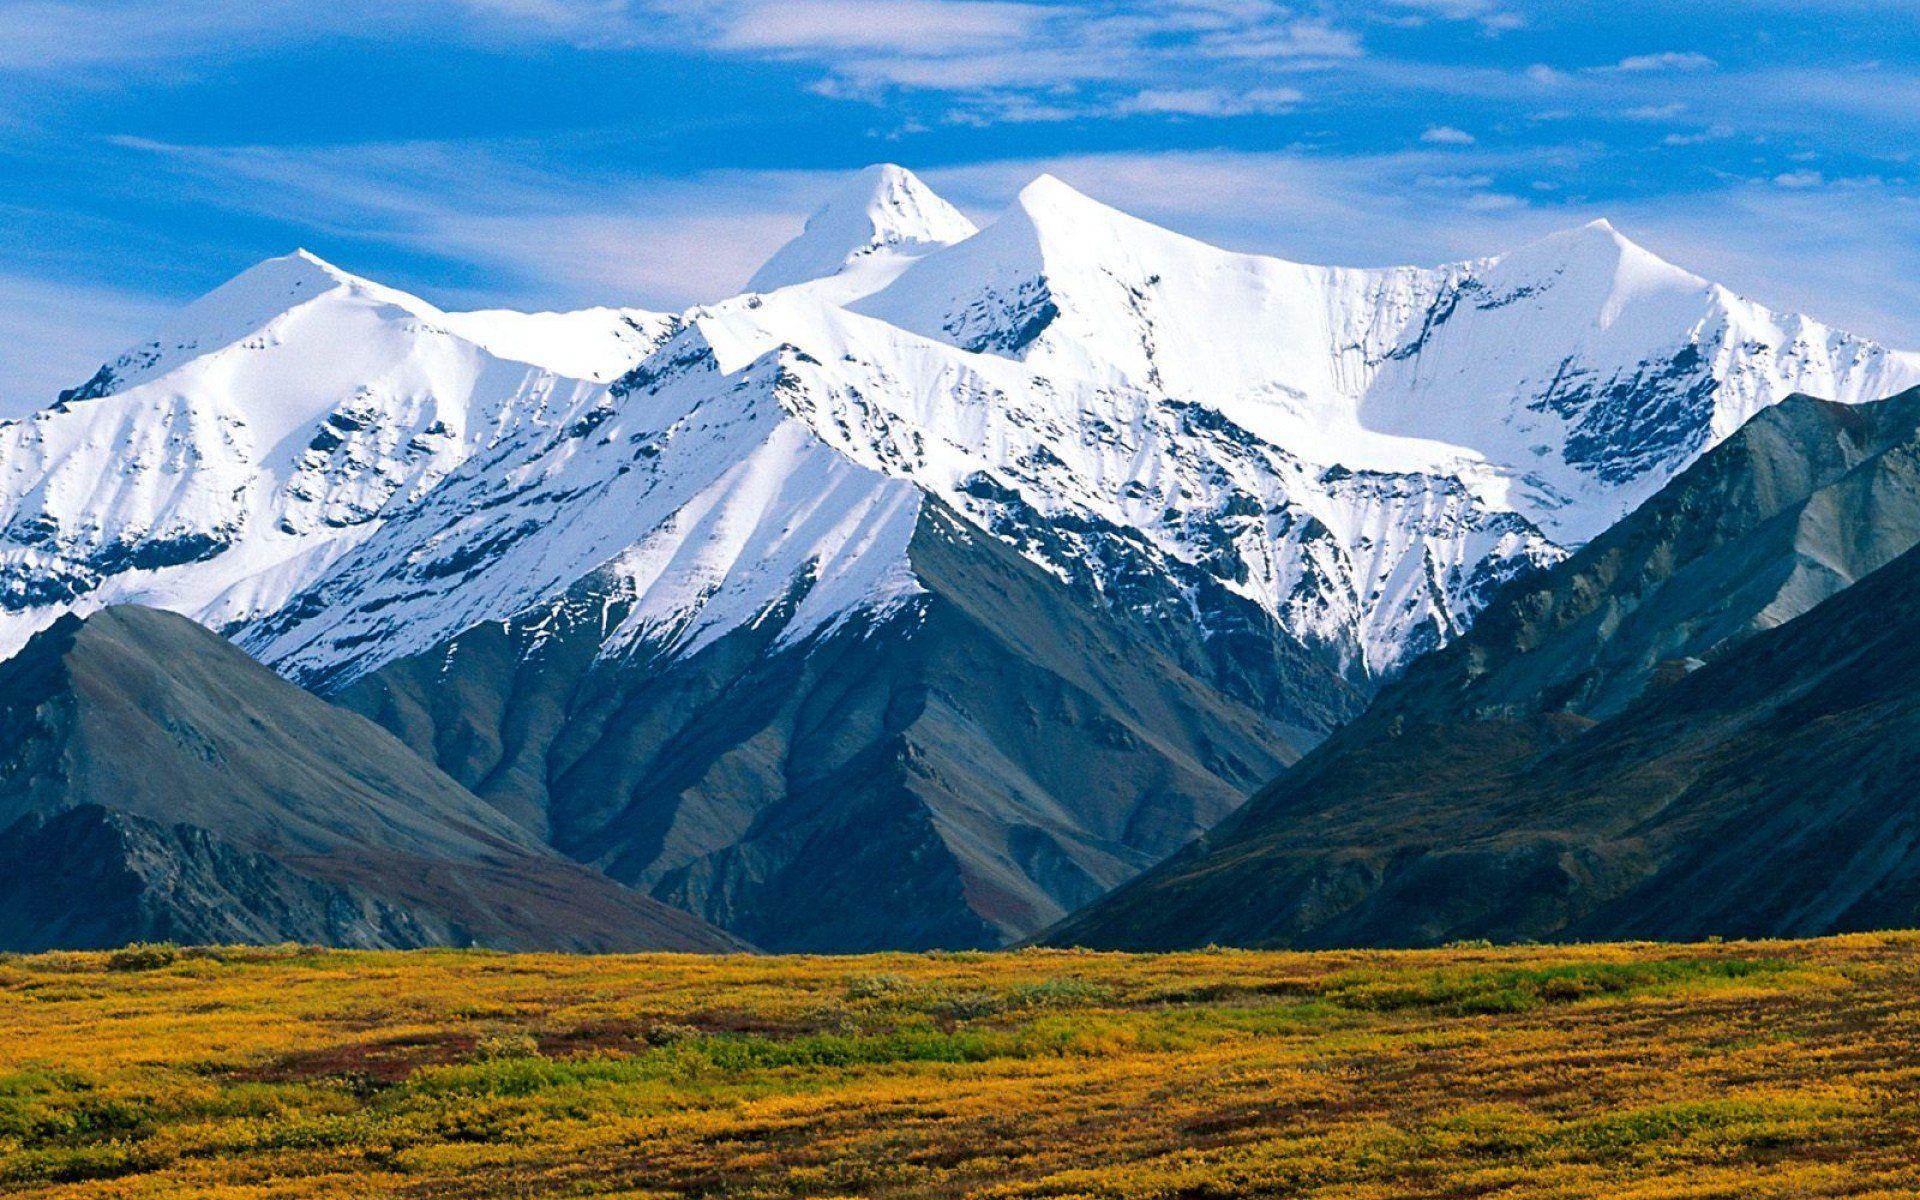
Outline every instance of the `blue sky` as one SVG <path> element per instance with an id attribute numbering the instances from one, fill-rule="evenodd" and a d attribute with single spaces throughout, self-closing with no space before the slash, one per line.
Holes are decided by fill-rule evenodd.
<path id="1" fill-rule="evenodd" d="M 1210 241 L 1299 259 L 1357 264 L 1430 263 L 1493 252 L 1602 214 L 1657 252 L 1749 294 L 1903 346 L 1920 347 L 1920 12 L 1914 0 L 1774 0 L 1578 3 L 1549 0 L 1163 0 L 1135 3 L 993 0 L 0 0 L 0 414 L 36 407 L 143 333 L 159 314 L 262 258 L 303 245 L 344 266 L 452 306 L 679 305 L 727 294 L 796 227 L 835 173 L 881 159 L 906 163 L 977 218 L 989 217 L 1029 177 L 1048 169 L 1102 200 Z"/>

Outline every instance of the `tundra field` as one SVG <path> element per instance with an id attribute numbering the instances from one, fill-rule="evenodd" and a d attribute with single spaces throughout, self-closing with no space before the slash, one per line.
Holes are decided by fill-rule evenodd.
<path id="1" fill-rule="evenodd" d="M 0 1192 L 37 1197 L 833 1196 L 1506 1198 L 1915 1197 L 1920 1182 L 1920 935 L 1898 933 L 1801 942 L 1493 948 L 1307 954 L 1221 951 L 1139 957 L 1066 951 L 824 957 L 575 956 L 149 947 L 9 958 L 0 963 Z"/>

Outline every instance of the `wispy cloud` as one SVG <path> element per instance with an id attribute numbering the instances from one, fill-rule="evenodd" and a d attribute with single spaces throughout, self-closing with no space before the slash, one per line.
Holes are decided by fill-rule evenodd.
<path id="1" fill-rule="evenodd" d="M 1287 111 L 1306 99 L 1304 93 L 1292 88 L 1259 88 L 1243 91 L 1235 91 L 1219 88 L 1186 88 L 1182 89 L 1146 89 L 1122 100 L 1114 107 L 1121 114 L 1164 114 L 1188 116 L 1233 116 Z"/>
<path id="2" fill-rule="evenodd" d="M 647 49 L 798 64 L 817 71 L 816 94 L 881 104 L 902 95 L 924 95 L 976 119 L 1032 119 L 1041 104 L 1081 117 L 1141 115 L 1225 116 L 1274 111 L 1290 86 L 1271 74 L 1351 61 L 1365 55 L 1361 35 L 1352 25 L 1272 0 L 600 0 L 335 0 L 325 5 L 279 0 L 0 0 L 0 72 L 29 72 L 72 86 L 87 69 L 149 71 L 260 48 L 373 33 L 479 43 L 562 43 L 591 50 Z M 1157 107 L 1128 98 L 1172 95 L 1214 88 L 1262 96 L 1236 105 Z M 1203 89 L 1193 83 L 1196 63 L 1212 63 Z"/>
<path id="3" fill-rule="evenodd" d="M 104 361 L 141 339 L 158 325 L 168 306 L 160 299 L 107 286 L 93 286 L 21 275 L 0 274 L 0 419 L 20 416 L 51 403 L 61 389 L 82 383 Z"/>
<path id="4" fill-rule="evenodd" d="M 383 242 L 417 254 L 478 268 L 494 282 L 487 290 L 431 297 L 443 303 L 638 303 L 673 308 L 730 295 L 765 257 L 796 232 L 807 210 L 837 172 L 718 171 L 683 179 L 602 176 L 554 167 L 535 144 L 503 142 L 417 142 L 310 147 L 188 146 L 122 138 L 122 145 L 152 158 L 150 177 L 201 202 L 288 220 L 311 231 L 325 256 L 331 242 Z"/>
<path id="5" fill-rule="evenodd" d="M 1265 0 L 1177 0 L 1120 4 L 958 4 L 950 21 L 893 19 L 884 10 L 900 0 L 810 0 L 776 5 L 763 18 L 734 14 L 721 25 L 720 44 L 807 60 L 825 73 L 817 91 L 881 103 L 899 94 L 936 94 L 948 105 L 947 117 L 977 123 L 1148 115 L 1233 116 L 1282 111 L 1300 101 L 1300 88 L 1274 81 L 1273 72 L 1309 70 L 1357 59 L 1365 52 L 1358 32 Z M 1214 81 L 1198 87 L 1192 81 L 1201 62 Z M 814 3 L 831 10 L 830 18 L 816 23 L 810 15 Z M 903 32 L 883 38 L 857 32 L 870 27 Z M 847 10 L 881 9 L 870 18 Z"/>
<path id="6" fill-rule="evenodd" d="M 1684 72 L 1713 70 L 1718 64 L 1714 59 L 1702 53 L 1691 51 L 1681 52 L 1663 52 L 1630 56 L 1622 59 L 1610 68 L 1615 71 L 1629 73 L 1671 72 L 1677 71 Z"/>
<path id="7" fill-rule="evenodd" d="M 1477 143 L 1477 137 L 1463 130 L 1452 126 L 1438 125 L 1427 128 L 1421 135 L 1421 141 L 1429 144 L 1469 146 Z"/>
<path id="8" fill-rule="evenodd" d="M 1034 36 L 1048 20 L 1048 9 L 1035 5 L 984 0 L 780 0 L 776 3 L 750 3 L 723 11 L 716 22 L 716 44 L 726 48 L 774 52 L 869 51 L 943 55 L 987 49 Z"/>
<path id="9" fill-rule="evenodd" d="M 1433 18 L 1457 21 L 1473 21 L 1488 33 L 1498 33 L 1524 28 L 1528 23 L 1523 14 L 1493 0 L 1386 0 L 1385 8 L 1414 20 Z"/>

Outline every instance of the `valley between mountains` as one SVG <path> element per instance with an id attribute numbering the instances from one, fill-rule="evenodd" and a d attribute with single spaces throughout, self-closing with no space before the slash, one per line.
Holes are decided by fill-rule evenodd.
<path id="1" fill-rule="evenodd" d="M 1920 884 L 1911 670 L 1920 509 L 1920 356 L 1773 311 L 1661 260 L 1602 221 L 1491 258 L 1428 269 L 1335 269 L 1225 251 L 1133 218 L 1044 176 L 981 227 L 898 166 L 855 173 L 738 295 L 684 311 L 450 312 L 301 252 L 263 263 L 212 292 L 47 407 L 0 430 L 0 943 L 30 950 L 144 940 L 826 952 L 986 948 L 1032 939 L 1096 946 L 1435 944 L 1455 939 L 1808 934 L 1915 923 Z"/>

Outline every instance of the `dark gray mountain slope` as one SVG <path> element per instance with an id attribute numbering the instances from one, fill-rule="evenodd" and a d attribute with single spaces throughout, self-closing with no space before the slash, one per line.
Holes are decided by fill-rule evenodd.
<path id="1" fill-rule="evenodd" d="M 371 723 L 302 692 L 187 618 L 145 609 L 116 607 L 86 619 L 64 617 L 0 667 L 0 944 L 20 948 L 99 946 L 146 938 L 215 941 L 307 940 L 353 946 L 476 944 L 513 948 L 721 950 L 739 948 L 728 936 L 560 857 Z"/>
<path id="2" fill-rule="evenodd" d="M 1920 532 L 1920 392 L 1851 408 L 1798 397 L 1759 417 L 1579 555 L 1498 601 L 1467 637 L 1416 665 L 1359 720 L 1334 736 L 1207 838 L 1049 933 L 1054 942 L 1121 947 L 1172 947 L 1214 941 L 1287 945 L 1424 944 L 1462 937 L 1692 936 L 1710 933 L 1801 933 L 1919 919 L 1909 887 L 1916 785 L 1912 658 Z"/>
<path id="3" fill-rule="evenodd" d="M 851 951 L 887 947 L 985 946 L 1034 932 L 1185 844 L 1319 736 L 1233 697 L 1247 680 L 1277 673 L 1321 682 L 1323 711 L 1351 712 L 1356 698 L 1333 674 L 1273 661 L 1299 652 L 1270 622 L 1249 622 L 1236 641 L 1139 614 L 1185 611 L 1162 576 L 1142 574 L 1124 600 L 1083 595 L 929 501 L 909 554 L 922 593 L 875 622 L 858 621 L 790 646 L 778 642 L 787 612 L 778 612 L 688 657 L 601 656 L 603 630 L 622 615 L 589 588 L 537 629 L 491 624 L 356 682 L 337 698 L 388 726 L 470 788 L 561 850 L 771 949 Z"/>

